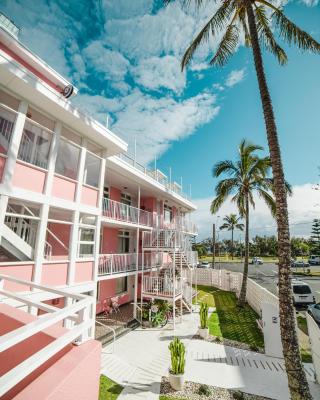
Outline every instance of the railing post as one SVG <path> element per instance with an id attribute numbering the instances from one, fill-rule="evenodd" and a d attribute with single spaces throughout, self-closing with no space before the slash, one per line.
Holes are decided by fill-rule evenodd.
<path id="1" fill-rule="evenodd" d="M 111 257 L 110 266 L 110 273 L 112 276 L 113 270 L 113 260 L 114 256 L 112 253 Z"/>
<path id="2" fill-rule="evenodd" d="M 88 321 L 90 318 L 89 305 L 86 305 L 84 308 L 79 311 L 78 316 L 78 324 Z M 89 339 L 89 334 L 88 330 L 90 329 L 86 329 L 75 342 L 76 345 L 79 345 L 83 343 Z"/>

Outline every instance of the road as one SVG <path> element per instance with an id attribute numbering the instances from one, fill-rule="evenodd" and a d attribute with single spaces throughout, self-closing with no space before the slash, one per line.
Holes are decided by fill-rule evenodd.
<path id="1" fill-rule="evenodd" d="M 258 266 L 253 265 L 249 265 L 249 277 L 256 281 L 259 284 L 267 289 L 272 293 L 277 294 L 278 270 L 278 265 L 270 263 L 266 263 Z M 297 276 L 296 278 L 304 282 L 308 283 L 311 288 L 313 292 L 317 302 L 320 302 L 320 277 L 305 277 Z M 235 272 L 242 272 L 243 264 L 239 263 L 220 263 L 220 264 L 216 262 L 216 268 L 226 269 Z M 320 271 L 320 267 L 311 267 L 311 272 L 316 271 Z"/>

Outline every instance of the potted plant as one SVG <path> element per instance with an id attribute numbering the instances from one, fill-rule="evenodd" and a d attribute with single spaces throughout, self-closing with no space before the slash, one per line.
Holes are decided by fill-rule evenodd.
<path id="1" fill-rule="evenodd" d="M 209 334 L 208 321 L 208 312 L 209 308 L 207 303 L 201 303 L 200 310 L 200 321 L 199 334 L 203 339 L 207 339 Z"/>
<path id="2" fill-rule="evenodd" d="M 185 361 L 185 345 L 181 342 L 179 338 L 174 338 L 170 343 L 169 348 L 171 355 L 171 367 L 169 371 L 169 382 L 171 386 L 174 390 L 182 390 L 184 383 Z"/>

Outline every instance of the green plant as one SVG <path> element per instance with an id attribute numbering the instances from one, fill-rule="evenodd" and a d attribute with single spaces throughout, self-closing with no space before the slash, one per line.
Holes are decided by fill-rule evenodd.
<path id="1" fill-rule="evenodd" d="M 215 340 L 215 342 L 219 343 L 220 341 L 221 343 L 221 338 L 220 337 L 216 337 Z"/>
<path id="2" fill-rule="evenodd" d="M 208 327 L 208 314 L 209 308 L 207 303 L 201 303 L 200 310 L 200 325 L 201 329 L 204 329 Z"/>
<path id="3" fill-rule="evenodd" d="M 183 374 L 185 370 L 185 345 L 181 342 L 179 338 L 174 338 L 171 342 L 170 341 L 169 348 L 171 355 L 171 368 L 170 372 L 175 375 Z"/>
<path id="4" fill-rule="evenodd" d="M 211 391 L 208 385 L 202 384 L 201 384 L 197 391 L 199 395 L 209 396 L 211 395 Z"/>
<path id="5" fill-rule="evenodd" d="M 159 311 L 159 312 L 151 314 L 151 322 L 153 327 L 159 326 L 163 321 L 164 317 L 164 316 L 163 312 Z"/>
<path id="6" fill-rule="evenodd" d="M 238 400 L 244 400 L 244 396 L 243 392 L 239 391 L 237 391 L 233 393 L 233 399 Z"/>

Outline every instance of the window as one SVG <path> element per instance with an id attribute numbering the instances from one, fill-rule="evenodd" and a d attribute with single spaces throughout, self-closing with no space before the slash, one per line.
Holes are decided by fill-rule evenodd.
<path id="1" fill-rule="evenodd" d="M 26 121 L 20 144 L 18 155 L 18 159 L 46 169 L 49 156 L 50 147 L 52 138 L 52 134 L 47 130 L 37 125 L 34 125 L 28 121 Z"/>
<path id="2" fill-rule="evenodd" d="M 130 251 L 130 232 L 126 231 L 120 231 L 119 235 L 118 236 L 119 240 L 118 241 L 118 252 L 122 254 L 123 253 L 129 253 Z"/>
<path id="3" fill-rule="evenodd" d="M 86 156 L 85 166 L 84 181 L 85 184 L 96 187 L 100 187 L 99 186 L 100 166 L 101 162 L 100 158 L 97 157 L 90 153 L 87 153 Z"/>
<path id="4" fill-rule="evenodd" d="M 127 291 L 128 283 L 128 277 L 121 277 L 116 279 L 116 294 L 118 295 L 123 293 Z"/>
<path id="5" fill-rule="evenodd" d="M 91 228 L 88 228 L 80 227 L 79 232 L 79 249 L 78 253 L 79 257 L 92 257 L 94 253 L 95 235 L 95 229 Z"/>
<path id="6" fill-rule="evenodd" d="M 121 203 L 125 204 L 130 206 L 131 204 L 131 195 L 125 193 L 121 193 Z"/>
<path id="7" fill-rule="evenodd" d="M 15 119 L 15 115 L 13 113 L 9 112 L 6 110 L 1 108 L 0 123 L 0 153 L 5 154 L 7 154 L 8 149 L 10 142 Z"/>
<path id="8" fill-rule="evenodd" d="M 311 292 L 311 290 L 309 286 L 305 285 L 294 285 L 293 288 L 293 292 L 296 294 L 310 294 Z"/>
<path id="9" fill-rule="evenodd" d="M 173 218 L 172 207 L 167 206 L 169 205 L 164 204 L 164 221 L 167 222 L 171 222 Z"/>
<path id="10" fill-rule="evenodd" d="M 110 197 L 109 191 L 109 187 L 105 186 L 104 189 L 103 194 L 103 198 L 105 199 L 109 199 Z"/>
<path id="11" fill-rule="evenodd" d="M 78 167 L 79 160 L 80 154 L 80 148 L 77 146 L 63 139 L 61 139 L 58 152 L 55 168 L 56 173 L 67 177 L 75 180 L 77 179 Z"/>

